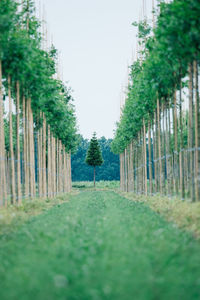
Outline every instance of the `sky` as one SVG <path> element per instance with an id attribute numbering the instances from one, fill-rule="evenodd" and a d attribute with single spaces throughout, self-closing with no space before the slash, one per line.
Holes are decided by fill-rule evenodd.
<path id="1" fill-rule="evenodd" d="M 63 79 L 72 89 L 79 130 L 83 137 L 90 139 L 95 130 L 98 137 L 104 136 L 107 138 L 113 138 L 113 133 L 120 116 L 120 102 L 127 85 L 128 72 L 128 68 L 135 54 L 137 40 L 136 35 L 136 29 L 131 24 L 139 19 L 142 13 L 142 4 L 143 0 L 41 0 L 40 8 L 46 12 L 39 14 L 44 15 L 47 22 L 48 34 L 49 40 L 53 40 L 55 47 L 59 50 L 61 65 L 60 72 Z M 151 11 L 151 0 L 147 0 L 147 10 Z"/>

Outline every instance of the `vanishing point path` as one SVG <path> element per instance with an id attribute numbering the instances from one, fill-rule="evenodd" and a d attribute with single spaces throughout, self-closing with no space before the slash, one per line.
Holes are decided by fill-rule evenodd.
<path id="1" fill-rule="evenodd" d="M 71 197 L 69 202 L 56 206 L 40 215 L 32 218 L 13 233 L 0 238 L 0 300 L 52 300 L 56 299 L 63 300 L 134 300 L 163 300 L 183 300 L 200 299 L 200 243 L 196 241 L 188 234 L 177 229 L 175 225 L 168 223 L 143 204 L 130 201 L 111 191 L 83 191 Z"/>

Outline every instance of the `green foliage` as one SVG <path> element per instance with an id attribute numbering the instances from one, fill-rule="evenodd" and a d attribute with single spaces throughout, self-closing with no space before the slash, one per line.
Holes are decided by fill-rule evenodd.
<path id="1" fill-rule="evenodd" d="M 94 167 L 99 166 L 103 164 L 103 161 L 101 151 L 96 135 L 96 133 L 94 133 L 92 139 L 90 140 L 89 149 L 88 149 L 85 161 L 87 164 Z"/>
<path id="2" fill-rule="evenodd" d="M 60 139 L 65 146 L 67 151 L 74 151 L 77 145 L 77 131 L 75 111 L 71 94 L 71 89 L 67 87 L 65 83 L 56 78 L 57 51 L 53 45 L 49 51 L 41 50 L 41 44 L 40 23 L 35 17 L 35 10 L 34 1 L 31 0 L 23 2 L 22 10 L 17 9 L 18 5 L 15 1 L 7 0 L 2 0 L 0 3 L 0 56 L 2 60 L 3 78 L 6 79 L 10 74 L 12 81 L 12 97 L 15 98 L 15 86 L 16 80 L 19 80 L 21 88 L 21 94 L 25 94 L 26 98 L 31 97 L 31 103 L 34 115 L 34 119 L 39 123 L 40 112 L 44 112 L 47 122 L 50 126 L 54 136 Z M 6 88 L 7 83 L 5 80 L 4 84 Z"/>
<path id="3" fill-rule="evenodd" d="M 143 46 L 140 57 L 130 68 L 130 77 L 127 96 L 125 105 L 123 109 L 120 121 L 117 125 L 115 136 L 112 146 L 113 153 L 122 153 L 131 140 L 136 138 L 142 127 L 142 120 L 144 119 L 146 123 L 151 120 L 156 106 L 156 101 L 158 97 L 162 102 L 169 103 L 170 107 L 173 105 L 171 101 L 174 91 L 180 88 L 180 80 L 186 76 L 189 63 L 195 60 L 199 61 L 200 57 L 200 17 L 200 4 L 199 0 L 175 0 L 169 3 L 160 2 L 160 13 L 157 19 L 157 23 L 152 36 L 148 33 L 150 28 L 146 22 L 134 23 L 138 27 L 140 42 Z"/>
<path id="4" fill-rule="evenodd" d="M 68 203 L 60 204 L 38 216 L 31 218 L 14 233 L 1 236 L 0 245 L 0 280 L 1 284 L 0 295 L 1 300 L 14 299 L 28 300 L 59 299 L 102 299 L 129 300 L 136 299 L 141 300 L 170 299 L 195 300 L 200 298 L 199 282 L 200 272 L 199 266 L 200 262 L 200 244 L 188 234 L 181 231 L 173 224 L 168 223 L 160 216 L 141 203 L 130 201 L 110 191 L 82 192 L 72 198 Z"/>
<path id="5" fill-rule="evenodd" d="M 119 180 L 120 175 L 119 168 L 119 156 L 112 153 L 110 147 L 112 140 L 113 139 L 107 139 L 103 137 L 99 139 L 98 140 L 104 161 L 103 165 L 96 168 L 97 170 L 96 179 L 97 181 L 104 180 Z M 89 142 L 87 139 L 83 139 L 83 137 L 80 137 L 80 140 L 77 152 L 73 155 L 72 156 L 71 160 L 72 166 L 72 181 L 92 181 L 93 177 L 93 173 L 91 169 L 91 167 L 86 164 L 85 163 L 85 159 L 87 151 L 89 147 Z"/>

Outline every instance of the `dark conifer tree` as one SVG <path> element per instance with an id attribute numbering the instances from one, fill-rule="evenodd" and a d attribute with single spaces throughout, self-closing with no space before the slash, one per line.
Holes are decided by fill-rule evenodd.
<path id="1" fill-rule="evenodd" d="M 103 160 L 100 147 L 96 136 L 96 133 L 94 133 L 89 146 L 86 157 L 86 160 L 85 160 L 87 164 L 94 167 L 94 187 L 95 185 L 95 167 L 103 164 Z"/>

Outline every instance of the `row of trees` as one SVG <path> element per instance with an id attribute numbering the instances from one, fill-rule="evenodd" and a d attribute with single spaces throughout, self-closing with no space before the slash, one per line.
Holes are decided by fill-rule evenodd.
<path id="1" fill-rule="evenodd" d="M 71 170 L 70 155 L 76 145 L 76 120 L 70 91 L 57 76 L 57 51 L 52 45 L 50 49 L 45 48 L 46 42 L 43 35 L 40 22 L 35 16 L 35 9 L 33 0 L 22 1 L 22 5 L 13 0 L 0 0 L 0 7 L 0 205 L 20 203 L 23 198 L 44 197 L 52 197 L 58 193 L 69 191 L 71 184 Z M 9 109 L 5 109 L 8 103 Z"/>
<path id="2" fill-rule="evenodd" d="M 160 2 L 157 21 L 152 31 L 146 20 L 138 24 L 138 35 L 140 46 L 140 52 L 138 60 L 134 62 L 130 68 L 129 85 L 125 104 L 123 108 L 120 121 L 117 125 L 116 135 L 112 145 L 112 150 L 116 153 L 120 153 L 121 188 L 126 191 L 135 191 L 139 193 L 150 194 L 158 193 L 172 195 L 177 194 L 184 198 L 188 197 L 194 201 L 200 200 L 200 117 L 199 94 L 200 26 L 200 0 L 175 0 L 169 3 Z"/>

